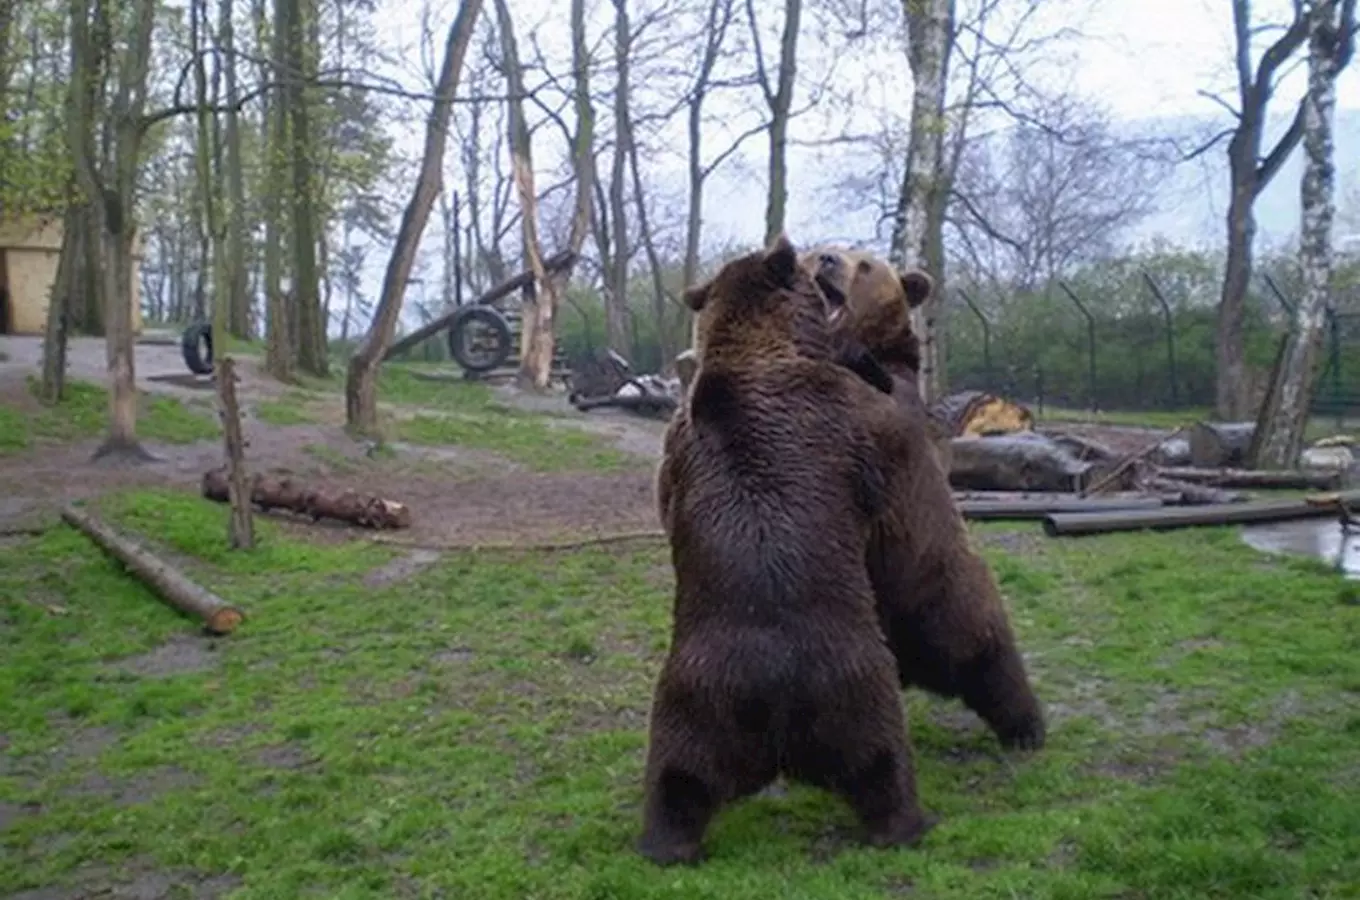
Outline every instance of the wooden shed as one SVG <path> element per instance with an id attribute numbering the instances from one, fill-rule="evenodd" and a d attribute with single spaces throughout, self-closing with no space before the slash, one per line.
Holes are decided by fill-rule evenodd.
<path id="1" fill-rule="evenodd" d="M 21 335 L 41 335 L 45 332 L 47 311 L 56 274 L 63 233 L 63 219 L 58 215 L 35 215 L 12 220 L 0 220 L 0 334 Z M 134 242 L 132 290 L 132 321 L 134 333 L 141 332 L 140 285 L 141 241 Z"/>

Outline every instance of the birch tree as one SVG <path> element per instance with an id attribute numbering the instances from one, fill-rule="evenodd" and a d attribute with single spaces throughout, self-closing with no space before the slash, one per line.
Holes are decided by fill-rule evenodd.
<path id="1" fill-rule="evenodd" d="M 944 283 L 943 224 L 949 197 L 948 185 L 942 183 L 944 137 L 947 125 L 944 110 L 950 52 L 953 45 L 955 0 L 903 0 L 908 32 L 908 57 L 913 79 L 912 111 L 904 182 L 895 216 L 888 260 L 899 270 L 913 265 L 925 269 L 939 285 Z M 942 393 L 944 377 L 941 335 L 937 333 L 936 320 L 944 293 L 940 292 L 912 312 L 913 326 L 922 341 L 920 389 L 927 401 Z"/>
<path id="2" fill-rule="evenodd" d="M 1356 0 L 1305 0 L 1303 14 L 1306 27 L 1308 84 L 1301 108 L 1305 166 L 1300 188 L 1301 220 L 1299 259 L 1303 285 L 1279 374 L 1258 421 L 1256 465 L 1269 468 L 1288 468 L 1298 463 L 1315 386 L 1324 321 L 1329 308 L 1332 271 L 1332 226 L 1335 213 L 1335 176 L 1333 130 L 1337 77 L 1348 63 L 1353 51 Z"/>

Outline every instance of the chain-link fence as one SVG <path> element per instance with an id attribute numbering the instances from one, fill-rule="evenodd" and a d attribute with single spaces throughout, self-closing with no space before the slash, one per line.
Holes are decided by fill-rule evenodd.
<path id="1" fill-rule="evenodd" d="M 1034 291 L 989 295 L 979 287 L 956 287 L 946 296 L 946 361 L 950 390 L 981 389 L 1003 393 L 1041 409 L 1202 412 L 1214 406 L 1217 282 L 1173 272 L 1170 276 L 1140 270 L 1092 284 L 1058 279 Z M 1328 316 L 1313 414 L 1348 418 L 1360 415 L 1360 314 L 1343 291 Z M 1247 392 L 1254 402 L 1264 394 L 1280 338 L 1291 325 L 1294 306 L 1283 279 L 1264 274 L 1255 280 L 1246 302 L 1244 327 Z"/>

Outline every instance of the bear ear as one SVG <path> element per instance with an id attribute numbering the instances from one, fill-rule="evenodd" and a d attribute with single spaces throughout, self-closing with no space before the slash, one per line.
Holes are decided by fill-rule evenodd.
<path id="1" fill-rule="evenodd" d="M 929 297 L 934 287 L 934 282 L 930 275 L 920 269 L 912 269 L 900 274 L 899 279 L 907 300 L 909 307 L 914 308 L 924 303 Z"/>
<path id="2" fill-rule="evenodd" d="M 707 301 L 711 286 L 711 281 L 687 288 L 682 293 L 682 299 L 685 305 L 693 311 L 697 312 L 701 310 Z"/>
<path id="3" fill-rule="evenodd" d="M 785 233 L 781 232 L 767 250 L 764 261 L 764 266 L 766 273 L 773 283 L 781 287 L 787 287 L 792 285 L 798 269 L 797 251 Z"/>

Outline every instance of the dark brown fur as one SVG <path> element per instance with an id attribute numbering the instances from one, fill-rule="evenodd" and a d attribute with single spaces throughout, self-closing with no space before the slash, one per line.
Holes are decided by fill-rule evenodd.
<path id="1" fill-rule="evenodd" d="M 898 410 L 911 435 L 913 446 L 899 466 L 900 478 L 887 515 L 875 531 L 867 558 L 881 619 L 897 661 L 902 687 L 916 685 L 939 695 L 959 697 L 988 723 L 1004 747 L 1036 749 L 1044 745 L 1046 728 L 1041 707 L 1031 687 L 999 591 L 987 565 L 973 549 L 947 480 L 948 455 L 922 453 L 926 445 L 947 446 L 948 436 L 929 416 L 918 391 L 919 343 L 911 328 L 909 310 L 925 301 L 934 287 L 929 275 L 914 269 L 900 275 L 885 263 L 866 254 L 820 247 L 801 256 L 801 266 L 815 277 L 832 304 L 841 308 L 835 334 L 853 362 L 866 349 L 892 376 Z"/>
<path id="2" fill-rule="evenodd" d="M 822 294 L 797 264 L 793 248 L 782 238 L 771 248 L 727 264 L 711 282 L 686 292 L 686 302 L 699 312 L 699 370 L 686 402 L 668 426 L 657 484 L 659 512 L 670 539 L 676 584 L 672 642 L 655 690 L 645 780 L 645 824 L 638 851 L 658 863 L 697 862 L 709 820 L 723 805 L 758 791 L 781 774 L 834 791 L 846 798 L 877 845 L 909 845 L 933 824 L 918 806 L 913 765 L 892 656 L 881 633 L 864 559 L 873 521 L 881 512 L 895 476 L 887 461 L 910 451 L 904 429 L 891 401 L 832 360 Z"/>

